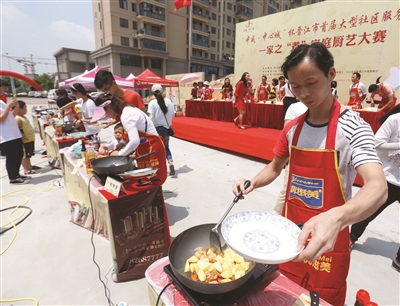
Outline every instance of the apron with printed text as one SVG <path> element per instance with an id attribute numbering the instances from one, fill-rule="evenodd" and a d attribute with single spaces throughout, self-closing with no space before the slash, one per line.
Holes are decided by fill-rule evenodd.
<path id="1" fill-rule="evenodd" d="M 359 95 L 358 87 L 359 83 L 358 82 L 356 86 L 351 88 L 350 92 L 350 96 L 348 104 L 350 106 L 354 106 L 358 103 L 357 102 L 361 105 L 361 97 Z"/>
<path id="2" fill-rule="evenodd" d="M 378 85 L 381 90 L 380 96 L 382 97 L 381 101 L 379 103 L 378 108 L 382 108 L 383 107 L 387 104 L 389 100 L 387 92 L 383 84 L 382 83 Z M 396 97 L 393 97 L 393 102 L 391 106 L 384 109 L 383 111 L 386 113 L 391 110 L 391 109 L 395 107 L 397 99 Z"/>
<path id="3" fill-rule="evenodd" d="M 164 144 L 162 138 L 156 134 L 152 134 L 145 132 L 139 130 L 138 132 L 140 139 L 140 145 L 136 148 L 135 155 L 138 157 L 150 152 L 155 152 L 155 153 L 147 157 L 140 159 L 136 161 L 137 167 L 141 169 L 148 168 L 158 168 L 158 170 L 155 175 L 155 176 L 151 178 L 152 180 L 159 179 L 155 185 L 161 185 L 165 182 L 168 173 L 166 161 L 166 153 Z"/>
<path id="4" fill-rule="evenodd" d="M 267 90 L 268 84 L 265 84 L 265 85 L 261 83 L 259 86 L 258 95 L 258 100 L 260 101 L 264 101 L 268 100 L 268 92 Z"/>
<path id="5" fill-rule="evenodd" d="M 302 115 L 295 132 L 291 149 L 289 176 L 285 205 L 282 214 L 296 224 L 306 222 L 312 217 L 328 210 L 334 207 L 343 205 L 346 201 L 339 170 L 339 157 L 335 149 L 335 140 L 340 110 L 340 104 L 335 100 L 333 104 L 328 125 L 325 149 L 313 149 L 296 147 L 303 124 L 308 112 Z M 349 231 L 347 227 L 339 233 L 333 250 L 322 255 L 316 261 L 290 262 L 280 265 L 281 272 L 299 285 L 309 290 L 316 290 L 324 300 L 334 305 L 344 305 L 346 294 L 346 280 L 348 273 L 350 260 L 349 245 Z"/>

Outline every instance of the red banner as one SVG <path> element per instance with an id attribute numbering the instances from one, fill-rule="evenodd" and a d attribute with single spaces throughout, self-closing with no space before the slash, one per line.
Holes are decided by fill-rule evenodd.
<path id="1" fill-rule="evenodd" d="M 174 5 L 175 7 L 174 12 L 175 12 L 181 8 L 187 6 L 191 6 L 191 0 L 174 0 Z"/>

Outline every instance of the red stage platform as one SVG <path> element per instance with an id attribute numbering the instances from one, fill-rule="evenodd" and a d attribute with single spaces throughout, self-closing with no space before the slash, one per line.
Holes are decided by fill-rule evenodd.
<path id="1" fill-rule="evenodd" d="M 268 161 L 272 160 L 274 156 L 272 151 L 275 145 L 277 139 L 281 131 L 279 130 L 263 128 L 248 128 L 244 130 L 239 129 L 234 123 L 189 117 L 173 117 L 173 128 L 175 132 L 175 137 L 200 144 L 260 158 Z M 362 181 L 357 175 L 354 185 L 362 186 Z"/>
<path id="2" fill-rule="evenodd" d="M 280 130 L 269 129 L 265 128 L 248 128 L 244 130 L 239 129 L 234 123 L 189 117 L 173 117 L 173 128 L 175 132 L 175 137 L 201 144 L 217 148 L 235 152 L 259 158 L 264 159 L 269 161 L 273 159 L 273 148 L 280 132 Z"/>

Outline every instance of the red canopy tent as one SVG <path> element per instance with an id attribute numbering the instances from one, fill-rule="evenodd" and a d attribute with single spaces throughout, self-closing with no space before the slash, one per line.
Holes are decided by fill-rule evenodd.
<path id="1" fill-rule="evenodd" d="M 149 89 L 155 84 L 160 84 L 161 86 L 168 87 L 179 87 L 179 82 L 174 80 L 171 80 L 163 78 L 157 75 L 147 68 L 146 70 L 134 78 L 133 77 L 134 88 L 137 89 Z"/>

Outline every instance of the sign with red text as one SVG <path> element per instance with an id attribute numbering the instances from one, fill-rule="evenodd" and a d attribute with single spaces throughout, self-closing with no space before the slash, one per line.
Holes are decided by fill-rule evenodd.
<path id="1" fill-rule="evenodd" d="M 400 45 L 399 41 L 400 9 L 398 1 L 381 1 L 377 2 L 361 1 L 331 1 L 317 3 L 251 20 L 237 24 L 236 33 L 235 68 L 235 83 L 239 80 L 243 72 L 248 72 L 258 85 L 263 74 L 267 75 L 269 84 L 272 78 L 277 78 L 282 75 L 280 67 L 287 55 L 300 44 L 319 41 L 323 43 L 334 56 L 337 73 L 339 100 L 343 103 L 347 103 L 349 96 L 349 88 L 352 72 L 360 72 L 361 80 L 367 87 L 375 82 L 378 77 L 382 75 L 381 82 L 390 83 L 396 90 L 398 95 L 400 87 L 399 71 L 399 63 Z"/>

